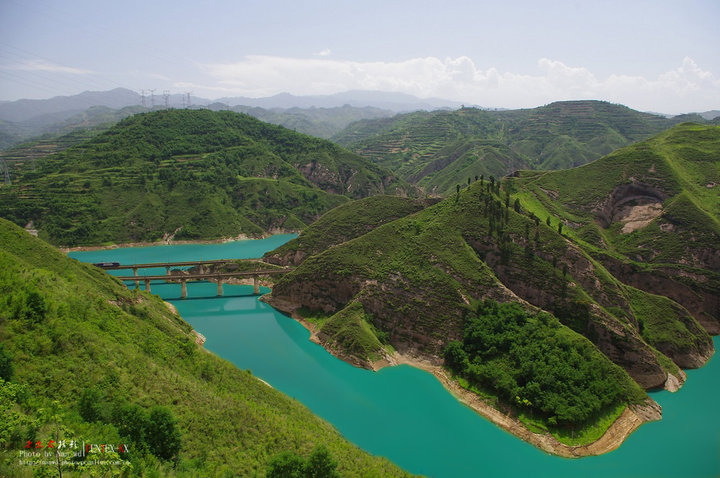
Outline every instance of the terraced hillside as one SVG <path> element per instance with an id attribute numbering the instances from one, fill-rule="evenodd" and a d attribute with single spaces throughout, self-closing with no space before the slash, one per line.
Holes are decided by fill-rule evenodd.
<path id="1" fill-rule="evenodd" d="M 423 187 L 428 192 L 446 196 L 455 191 L 456 185 L 466 183 L 469 178 L 482 175 L 500 177 L 520 169 L 565 169 L 587 163 L 622 147 L 648 137 L 670 127 L 684 119 L 671 119 L 635 111 L 623 106 L 597 101 L 571 101 L 555 103 L 535 109 L 500 111 L 487 111 L 465 108 L 452 112 L 443 111 L 410 113 L 387 119 L 361 121 L 351 125 L 344 131 L 333 137 L 333 140 L 395 172 L 408 181 Z"/>
<path id="2" fill-rule="evenodd" d="M 333 212 L 266 258 L 300 264 L 275 285 L 270 303 L 310 319 L 317 326 L 319 340 L 335 354 L 364 367 L 383 357 L 392 362 L 395 354 L 449 367 L 460 384 L 511 416 L 519 416 L 531 429 L 548 430 L 561 441 L 592 441 L 589 429 L 606 428 L 625 407 L 645 400 L 633 387 L 678 389 L 686 377 L 680 369 L 701 367 L 715 352 L 709 334 L 718 334 L 720 284 L 717 194 L 714 190 L 720 164 L 720 128 L 682 124 L 651 139 L 623 149 L 583 167 L 558 172 L 523 172 L 502 182 L 479 180 L 439 203 L 384 223 L 381 204 L 359 206 L 365 213 L 350 216 L 351 203 Z M 355 216 L 354 234 L 345 239 L 327 241 L 326 248 L 318 253 L 316 237 Z M 578 356 L 596 364 L 592 368 L 610 382 L 597 383 L 578 361 L 576 376 L 561 376 L 562 363 L 574 363 Z M 573 403 L 590 414 L 575 414 L 562 407 Z M 555 388 L 555 383 L 573 383 L 561 392 Z M 624 371 L 612 372 L 605 361 L 612 362 Z M 563 357 L 556 346 L 575 357 Z"/>
<path id="3" fill-rule="evenodd" d="M 263 123 L 249 116 L 226 111 L 190 110 L 165 110 L 131 117 L 87 141 L 13 170 L 13 183 L 0 189 L 0 215 L 22 226 L 32 221 L 42 237 L 56 244 L 76 245 L 154 240 L 170 236 L 189 239 L 229 237 L 241 234 L 260 234 L 271 229 L 300 229 L 326 211 L 348 200 L 379 193 L 408 194 L 413 189 L 387 171 L 329 142 L 292 132 L 284 128 Z"/>

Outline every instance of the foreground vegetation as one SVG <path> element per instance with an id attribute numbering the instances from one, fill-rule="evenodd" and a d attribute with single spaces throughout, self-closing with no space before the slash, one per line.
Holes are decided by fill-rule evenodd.
<path id="1" fill-rule="evenodd" d="M 386 460 L 370 456 L 344 440 L 332 427 L 293 400 L 196 345 L 191 327 L 168 309 L 158 297 L 139 291 L 130 291 L 100 269 L 74 261 L 5 220 L 0 220 L 0 425 L 0 476 L 51 476 L 59 471 L 51 447 L 63 443 L 65 450 L 79 451 L 80 443 L 115 444 L 115 451 L 92 449 L 87 456 L 75 458 L 72 464 L 62 466 L 63 476 L 114 476 L 119 473 L 129 476 L 264 476 L 287 453 L 313 460 L 343 476 L 402 476 L 406 474 Z M 51 451 L 51 464 L 40 466 L 19 465 L 20 451 Z M 119 465 L 91 463 L 95 460 L 119 461 Z M 129 445 L 119 452 L 117 444 Z"/>

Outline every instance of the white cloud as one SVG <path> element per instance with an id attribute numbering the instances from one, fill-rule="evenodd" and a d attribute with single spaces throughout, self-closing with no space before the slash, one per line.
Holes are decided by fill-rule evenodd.
<path id="1" fill-rule="evenodd" d="M 44 71 L 56 73 L 63 73 L 79 75 L 89 74 L 93 73 L 92 71 L 83 69 L 65 66 L 52 63 L 41 60 L 27 60 L 15 65 L 4 66 L 3 69 L 26 71 Z"/>
<path id="2" fill-rule="evenodd" d="M 303 59 L 253 55 L 236 62 L 204 65 L 204 69 L 216 82 L 214 89 L 249 96 L 264 96 L 284 92 L 296 94 L 328 94 L 355 89 L 405 92 L 422 97 L 435 96 L 492 107 L 531 107 L 559 100 L 578 99 L 600 99 L 624 104 L 637 109 L 673 113 L 720 108 L 720 78 L 698 66 L 691 58 L 685 58 L 679 67 L 661 74 L 656 78 L 625 75 L 621 73 L 599 78 L 587 68 L 567 65 L 560 61 L 545 58 L 539 59 L 536 74 L 503 73 L 494 68 L 478 69 L 472 59 L 464 56 L 452 58 L 423 57 L 394 62 L 362 62 L 322 58 Z"/>
<path id="3" fill-rule="evenodd" d="M 330 55 L 331 54 L 331 50 L 328 48 L 326 48 L 315 54 L 317 56 L 325 57 Z"/>

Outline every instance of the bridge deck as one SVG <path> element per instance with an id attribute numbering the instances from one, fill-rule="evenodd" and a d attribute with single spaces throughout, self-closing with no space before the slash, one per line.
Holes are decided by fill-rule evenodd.
<path id="1" fill-rule="evenodd" d="M 193 280 L 229 278 L 243 276 L 271 275 L 276 274 L 285 274 L 293 269 L 271 269 L 269 270 L 248 271 L 238 272 L 217 273 L 197 274 L 160 275 L 120 276 L 114 276 L 123 281 L 154 280 Z"/>
<path id="2" fill-rule="evenodd" d="M 107 265 L 97 265 L 106 270 L 137 269 L 142 268 L 165 267 L 170 267 L 191 266 L 198 265 L 221 264 L 239 261 L 256 261 L 260 259 L 222 259 L 218 260 L 210 260 L 171 262 L 145 263 L 139 264 L 129 264 Z"/>

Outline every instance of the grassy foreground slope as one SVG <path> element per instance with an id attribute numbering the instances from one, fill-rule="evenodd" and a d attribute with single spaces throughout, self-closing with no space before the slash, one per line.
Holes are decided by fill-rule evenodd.
<path id="1" fill-rule="evenodd" d="M 170 235 L 180 239 L 215 238 L 260 233 L 277 228 L 299 230 L 327 210 L 352 198 L 359 198 L 378 193 L 400 194 L 408 192 L 404 183 L 385 170 L 329 142 L 296 133 L 281 127 L 263 123 L 249 116 L 228 111 L 188 110 L 165 110 L 128 117 L 107 131 L 57 154 L 45 157 L 14 171 L 13 185 L 0 188 L 0 215 L 20 225 L 33 221 L 41 236 L 53 243 L 72 246 L 111 242 L 154 241 Z"/>
<path id="2" fill-rule="evenodd" d="M 92 443 L 130 443 L 124 466 L 102 469 L 94 465 L 65 466 L 62 476 L 83 476 L 124 471 L 129 475 L 182 476 L 264 476 L 268 460 L 284 450 L 307 456 L 316 445 L 325 445 L 338 464 L 338 471 L 344 476 L 406 476 L 387 460 L 370 456 L 344 440 L 331 426 L 311 413 L 305 407 L 195 344 L 191 327 L 169 310 L 157 296 L 129 290 L 97 268 L 69 259 L 50 246 L 0 218 L 0 377 L 0 396 L 2 415 L 0 422 L 0 474 L 4 476 L 32 476 L 36 473 L 57 474 L 56 466 L 36 467 L 18 466 L 18 454 L 28 442 L 48 444 L 49 440 L 77 440 Z M 179 453 L 167 460 L 161 456 L 172 445 L 153 437 L 151 426 L 137 428 L 147 415 L 171 417 L 179 434 Z M 173 437 L 168 428 L 161 436 Z"/>
<path id="3" fill-rule="evenodd" d="M 417 112 L 386 119 L 366 120 L 355 123 L 333 137 L 335 141 L 393 171 L 405 180 L 423 187 L 426 191 L 445 196 L 453 192 L 457 184 L 465 184 L 468 179 L 479 175 L 500 177 L 519 169 L 565 169 L 587 163 L 622 147 L 646 138 L 681 121 L 635 111 L 623 106 L 597 101 L 564 101 L 532 109 L 501 111 L 485 111 L 466 107 L 456 111 Z"/>

